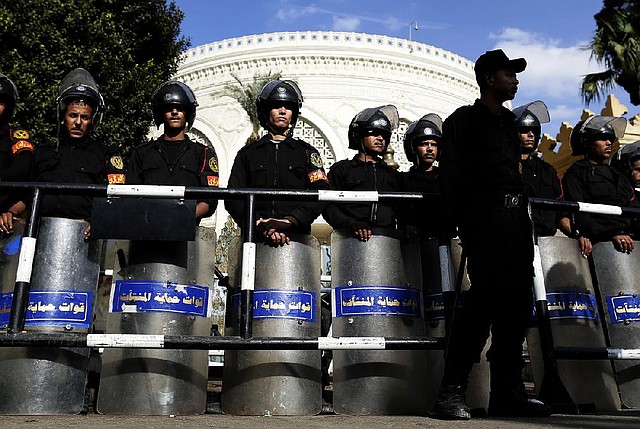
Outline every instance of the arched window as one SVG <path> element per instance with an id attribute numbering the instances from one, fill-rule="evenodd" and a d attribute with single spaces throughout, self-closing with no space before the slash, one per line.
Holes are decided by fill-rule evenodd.
<path id="1" fill-rule="evenodd" d="M 393 158 L 397 162 L 399 166 L 398 171 L 408 171 L 412 165 L 412 164 L 407 158 L 404 151 L 403 144 L 404 136 L 408 127 L 411 123 L 405 119 L 401 119 L 398 128 L 392 133 L 390 145 L 394 152 Z"/>

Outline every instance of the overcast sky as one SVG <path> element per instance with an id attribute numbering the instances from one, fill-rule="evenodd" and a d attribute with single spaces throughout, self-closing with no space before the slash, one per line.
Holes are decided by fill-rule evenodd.
<path id="1" fill-rule="evenodd" d="M 602 9 L 602 0 L 465 0 L 461 1 L 423 0 L 398 0 L 392 1 L 370 0 L 329 0 L 321 1 L 281 0 L 264 1 L 256 0 L 176 0 L 177 5 L 186 13 L 182 28 L 182 34 L 191 38 L 193 47 L 219 40 L 253 34 L 283 31 L 332 30 L 378 34 L 408 39 L 411 22 L 418 22 L 418 30 L 411 29 L 412 40 L 443 48 L 473 61 L 486 50 L 501 48 L 511 57 L 526 57 L 528 68 L 519 75 L 520 89 L 512 105 L 517 106 L 540 98 L 549 106 L 552 122 L 542 127 L 543 131 L 555 137 L 562 120 L 574 125 L 585 107 L 579 94 L 581 76 L 603 68 L 590 59 L 590 51 L 583 49 L 593 36 L 595 29 L 593 15 Z M 630 111 L 629 118 L 640 111 L 640 106 L 631 106 L 627 92 L 617 89 L 614 93 Z M 587 107 L 599 114 L 604 104 L 602 100 Z"/>

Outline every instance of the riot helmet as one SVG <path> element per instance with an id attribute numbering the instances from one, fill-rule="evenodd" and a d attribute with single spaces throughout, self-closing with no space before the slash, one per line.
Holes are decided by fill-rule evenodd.
<path id="1" fill-rule="evenodd" d="M 638 159 L 640 159 L 640 140 L 639 140 L 632 143 L 626 144 L 616 152 L 613 156 L 611 160 L 611 166 L 615 168 L 622 173 L 626 175 L 630 175 L 631 173 L 633 163 Z"/>
<path id="2" fill-rule="evenodd" d="M 534 151 L 537 147 L 541 137 L 541 124 L 550 122 L 550 117 L 547 107 L 544 102 L 539 100 L 514 108 L 512 111 L 516 117 L 515 122 L 518 132 L 525 133 L 532 129 L 535 139 Z"/>
<path id="3" fill-rule="evenodd" d="M 619 117 L 605 116 L 595 115 L 588 118 L 577 123 L 573 129 L 570 136 L 570 143 L 573 156 L 587 155 L 590 146 L 594 141 L 607 139 L 614 143 L 616 139 L 621 138 L 625 132 L 627 122 L 625 118 Z"/>
<path id="4" fill-rule="evenodd" d="M 92 107 L 92 116 L 91 129 L 95 129 L 100 125 L 105 108 L 104 100 L 98 90 L 98 87 L 92 75 L 86 70 L 82 68 L 76 68 L 68 73 L 62 80 L 58 90 L 58 95 L 56 101 L 58 117 L 58 123 L 62 122 L 68 105 L 73 102 L 81 101 Z"/>
<path id="5" fill-rule="evenodd" d="M 439 115 L 433 113 L 425 115 L 417 121 L 411 123 L 407 129 L 404 137 L 403 146 L 405 154 L 408 160 L 415 164 L 419 161 L 418 160 L 414 149 L 422 142 L 426 140 L 433 140 L 440 143 L 442 139 L 442 120 Z"/>
<path id="6" fill-rule="evenodd" d="M 264 86 L 256 100 L 257 113 L 260 125 L 265 129 L 272 131 L 276 131 L 273 127 L 269 120 L 269 113 L 271 109 L 271 105 L 278 102 L 288 104 L 292 111 L 292 117 L 290 125 L 290 129 L 294 128 L 298 118 L 303 101 L 303 96 L 298 86 L 294 81 L 288 80 L 281 80 L 277 79 L 269 82 Z"/>
<path id="7" fill-rule="evenodd" d="M 4 75 L 0 74 L 0 99 L 4 99 L 8 101 L 7 105 L 5 109 L 4 122 L 9 122 L 13 114 L 16 104 L 19 99 L 17 88 L 13 81 Z"/>
<path id="8" fill-rule="evenodd" d="M 164 122 L 164 115 L 168 107 L 180 107 L 184 110 L 186 118 L 186 130 L 188 131 L 193 125 L 196 115 L 196 109 L 198 105 L 195 95 L 189 86 L 179 81 L 167 81 L 159 86 L 152 97 L 152 112 L 155 125 L 159 128 Z"/>
<path id="9" fill-rule="evenodd" d="M 386 144 L 385 149 L 389 145 L 392 132 L 399 125 L 399 115 L 396 107 L 392 105 L 385 105 L 377 107 L 368 108 L 361 111 L 353 118 L 349 126 L 348 134 L 349 146 L 350 149 L 359 150 L 363 149 L 362 143 L 362 139 L 372 131 L 380 131 L 385 140 Z"/>

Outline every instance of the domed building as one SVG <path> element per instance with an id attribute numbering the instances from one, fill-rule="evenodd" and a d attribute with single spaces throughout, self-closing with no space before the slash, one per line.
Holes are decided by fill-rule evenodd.
<path id="1" fill-rule="evenodd" d="M 279 73 L 283 79 L 295 80 L 301 89 L 304 101 L 294 135 L 312 144 L 321 152 L 326 170 L 336 161 L 354 156 L 355 152 L 348 149 L 347 127 L 357 112 L 368 107 L 389 104 L 397 106 L 401 119 L 400 127 L 391 138 L 392 155 L 402 172 L 410 167 L 403 151 L 401 139 L 408 125 L 427 113 L 434 112 L 445 118 L 459 106 L 472 103 L 479 94 L 473 71 L 473 62 L 446 50 L 413 41 L 371 34 L 314 31 L 254 35 L 214 42 L 196 47 L 187 51 L 175 77 L 189 85 L 195 92 L 199 105 L 195 122 L 189 135 L 196 141 L 215 148 L 219 158 L 221 188 L 226 186 L 235 156 L 252 132 L 252 126 L 247 113 L 238 101 L 231 96 L 230 86 L 248 85 L 258 77 Z M 233 226 L 221 202 L 213 219 L 219 232 L 224 236 Z M 314 234 L 322 237 L 328 229 L 314 226 Z"/>

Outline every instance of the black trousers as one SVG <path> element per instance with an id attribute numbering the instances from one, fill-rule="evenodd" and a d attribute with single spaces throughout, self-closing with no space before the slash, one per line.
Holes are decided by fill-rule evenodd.
<path id="1" fill-rule="evenodd" d="M 467 258 L 467 268 L 471 285 L 455 313 L 447 356 L 444 384 L 454 384 L 461 381 L 448 379 L 454 377 L 465 383 L 472 364 L 480 361 L 480 356 L 490 332 L 492 336 L 492 344 L 487 357 L 491 364 L 492 390 L 495 383 L 502 384 L 514 379 L 519 380 L 522 367 L 522 348 L 533 303 L 532 291 L 533 273 L 533 246 L 530 221 L 525 208 L 493 208 L 484 210 L 460 228 L 460 236 Z"/>

